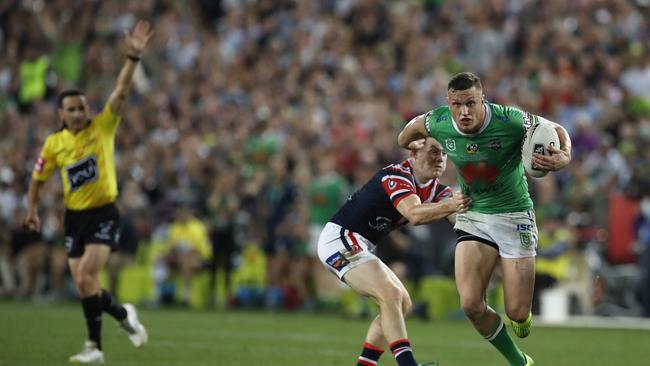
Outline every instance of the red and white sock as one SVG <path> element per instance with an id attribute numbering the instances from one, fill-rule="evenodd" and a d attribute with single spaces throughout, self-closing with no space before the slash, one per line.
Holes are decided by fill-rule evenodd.
<path id="1" fill-rule="evenodd" d="M 405 339 L 399 339 L 390 344 L 390 348 L 399 366 L 418 366 L 417 362 L 415 361 L 410 343 L 408 339 L 404 338 Z"/>
<path id="2" fill-rule="evenodd" d="M 380 357 L 384 351 L 380 348 L 369 343 L 365 342 L 363 348 L 362 352 L 357 361 L 357 366 L 376 366 Z"/>

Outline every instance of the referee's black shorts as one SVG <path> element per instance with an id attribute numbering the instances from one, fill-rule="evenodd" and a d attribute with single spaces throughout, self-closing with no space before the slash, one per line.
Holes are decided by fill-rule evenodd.
<path id="1" fill-rule="evenodd" d="M 85 210 L 74 210 L 66 209 L 64 217 L 65 235 L 65 245 L 69 258 L 78 258 L 82 256 L 84 252 L 85 245 L 90 244 L 103 244 L 109 246 L 112 250 L 116 250 L 119 237 L 119 211 L 113 203 L 102 206 Z"/>

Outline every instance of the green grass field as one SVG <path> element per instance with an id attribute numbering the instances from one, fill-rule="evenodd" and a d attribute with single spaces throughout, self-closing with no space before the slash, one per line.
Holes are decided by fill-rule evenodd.
<path id="1" fill-rule="evenodd" d="M 255 312 L 209 312 L 170 310 L 142 310 L 140 317 L 150 333 L 150 341 L 144 349 L 134 349 L 110 316 L 104 315 L 103 339 L 107 365 L 185 365 L 189 366 L 210 365 L 260 365 L 271 366 L 314 365 L 333 366 L 354 365 L 368 324 L 367 320 L 347 320 L 332 314 L 294 314 Z M 67 358 L 80 350 L 85 336 L 85 329 L 80 306 L 75 304 L 37 305 L 26 303 L 2 302 L 0 306 L 0 365 L 66 365 Z M 527 340 L 517 342 L 536 359 L 536 365 L 557 366 L 610 366 L 614 365 L 637 366 L 650 364 L 650 332 L 635 330 L 574 329 L 538 327 Z M 436 360 L 443 366 L 465 365 L 500 366 L 506 364 L 492 347 L 477 335 L 466 322 L 425 322 L 409 319 L 408 328 L 417 358 L 422 362 Z M 386 352 L 379 364 L 396 365 L 390 354 Z"/>

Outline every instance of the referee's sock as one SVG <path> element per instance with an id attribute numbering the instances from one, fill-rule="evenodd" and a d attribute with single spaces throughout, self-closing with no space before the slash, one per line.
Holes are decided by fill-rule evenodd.
<path id="1" fill-rule="evenodd" d="M 81 299 L 83 311 L 87 326 L 88 334 L 88 339 L 92 341 L 96 344 L 97 349 L 102 350 L 101 341 L 102 308 L 102 301 L 100 295 L 93 295 Z"/>
<path id="2" fill-rule="evenodd" d="M 406 338 L 402 338 L 404 339 L 399 339 L 390 344 L 390 348 L 399 366 L 418 366 L 418 365 L 414 358 L 409 340 Z"/>
<path id="3" fill-rule="evenodd" d="M 380 357 L 384 352 L 382 349 L 367 342 L 365 342 L 363 348 L 362 352 L 357 361 L 357 366 L 376 366 Z"/>
<path id="4" fill-rule="evenodd" d="M 120 304 L 116 300 L 114 296 L 104 289 L 102 289 L 101 294 L 101 298 L 102 306 L 103 310 L 112 316 L 118 321 L 124 320 L 127 316 L 127 312 L 125 308 Z"/>

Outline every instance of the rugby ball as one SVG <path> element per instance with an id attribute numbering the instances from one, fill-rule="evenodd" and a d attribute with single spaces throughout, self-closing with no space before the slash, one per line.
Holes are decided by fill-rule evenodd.
<path id="1" fill-rule="evenodd" d="M 533 154 L 538 153 L 544 155 L 551 155 L 548 150 L 548 146 L 554 146 L 559 148 L 559 138 L 556 131 L 551 124 L 540 118 L 529 127 L 524 136 L 521 152 L 525 171 L 531 176 L 537 178 L 542 177 L 548 174 L 548 171 L 539 169 L 533 162 Z"/>

